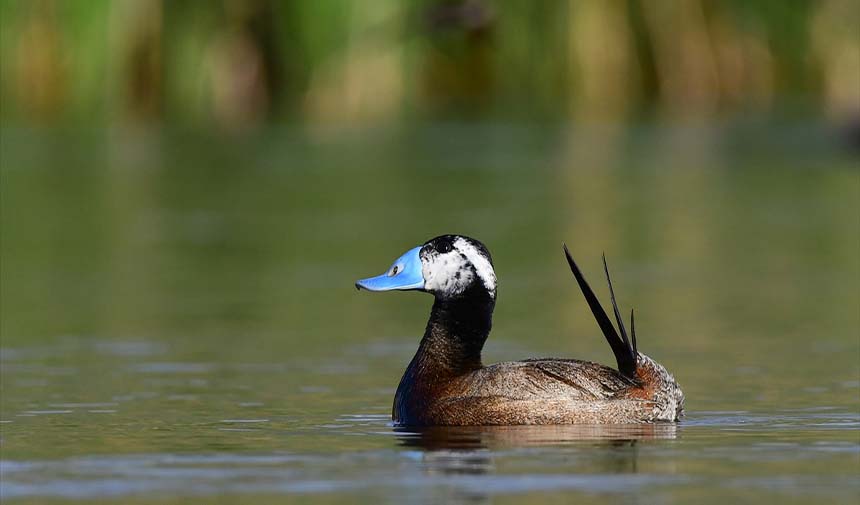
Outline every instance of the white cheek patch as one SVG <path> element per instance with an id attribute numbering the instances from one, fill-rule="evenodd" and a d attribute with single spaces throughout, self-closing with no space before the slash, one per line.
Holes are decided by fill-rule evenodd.
<path id="1" fill-rule="evenodd" d="M 443 294 L 450 296 L 459 294 L 466 290 L 473 281 L 473 273 L 466 260 L 465 261 L 456 250 L 449 253 L 436 255 L 423 263 L 422 272 L 425 282 L 425 289 L 431 292 Z"/>
<path id="2" fill-rule="evenodd" d="M 493 267 L 487 258 L 476 248 L 469 242 L 462 238 L 458 238 L 454 243 L 456 249 L 463 253 L 472 264 L 478 276 L 481 280 L 485 287 L 491 294 L 495 294 L 496 286 L 496 278 Z"/>
<path id="3" fill-rule="evenodd" d="M 496 285 L 496 277 L 492 266 L 488 259 L 473 245 L 468 241 L 462 238 L 457 238 L 454 242 L 454 247 L 451 252 L 440 254 L 432 253 L 423 258 L 422 272 L 425 282 L 425 289 L 431 292 L 448 296 L 456 296 L 467 290 L 476 280 L 476 276 L 491 295 L 495 297 Z"/>

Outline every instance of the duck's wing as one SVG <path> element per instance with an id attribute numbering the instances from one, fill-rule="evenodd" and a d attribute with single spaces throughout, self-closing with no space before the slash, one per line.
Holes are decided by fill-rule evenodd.
<path id="1" fill-rule="evenodd" d="M 532 359 L 523 361 L 498 363 L 479 370 L 469 380 L 467 396 L 478 397 L 494 397 L 501 396 L 514 400 L 549 399 L 556 398 L 560 399 L 589 401 L 613 399 L 632 385 L 632 381 L 611 368 L 597 363 L 568 359 Z"/>
<path id="2" fill-rule="evenodd" d="M 424 424 L 487 425 L 638 423 L 648 419 L 654 402 L 628 395 L 632 381 L 610 367 L 587 361 L 551 359 L 535 359 L 523 361 L 498 363 L 464 376 L 453 384 L 452 390 L 428 407 Z"/>
<path id="3" fill-rule="evenodd" d="M 606 262 L 605 256 L 603 257 L 604 269 L 609 287 L 614 314 L 620 331 L 620 336 L 571 255 L 566 245 L 563 245 L 565 255 L 570 268 L 580 287 L 593 314 L 607 341 L 612 349 L 616 359 L 619 372 L 630 379 L 637 380 L 636 372 L 638 357 L 636 345 L 635 330 L 631 341 L 628 337 L 617 305 Z M 632 323 L 632 311 L 631 313 L 631 325 Z"/>

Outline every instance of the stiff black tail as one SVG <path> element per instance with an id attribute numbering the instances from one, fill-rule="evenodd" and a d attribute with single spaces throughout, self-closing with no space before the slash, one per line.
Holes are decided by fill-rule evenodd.
<path id="1" fill-rule="evenodd" d="M 632 341 L 628 336 L 621 317 L 616 301 L 604 255 L 603 260 L 604 268 L 609 286 L 614 313 L 620 332 L 620 336 L 603 308 L 573 259 L 565 243 L 563 244 L 565 255 L 572 272 L 578 283 L 589 306 L 608 343 L 612 349 L 617 361 L 618 370 L 628 378 L 636 379 L 637 355 L 635 328 L 633 317 L 633 313 L 631 310 L 631 331 Z"/>

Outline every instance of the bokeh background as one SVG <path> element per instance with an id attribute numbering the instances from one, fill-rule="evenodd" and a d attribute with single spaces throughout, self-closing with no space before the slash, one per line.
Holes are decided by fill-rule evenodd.
<path id="1" fill-rule="evenodd" d="M 373 430 L 384 430 L 394 388 L 420 337 L 431 299 L 425 295 L 355 293 L 353 280 L 380 273 L 402 252 L 440 233 L 465 233 L 484 241 L 493 253 L 501 291 L 485 361 L 554 354 L 614 363 L 568 272 L 559 246 L 566 241 L 602 297 L 600 253 L 606 251 L 623 312 L 635 305 L 640 348 L 672 369 L 686 391 L 693 429 L 702 412 L 750 412 L 765 415 L 763 441 L 773 442 L 770 422 L 788 409 L 821 409 L 851 417 L 860 407 L 860 3 L 851 0 L 619 1 L 528 2 L 481 0 L 364 1 L 0 0 L 0 321 L 4 458 L 21 459 L 146 452 L 233 450 L 341 451 L 385 447 L 389 439 L 344 437 L 332 418 L 368 414 Z M 741 456 L 697 466 L 703 441 L 688 431 L 689 453 L 667 455 L 701 470 L 684 492 L 721 503 L 732 494 L 701 475 L 807 476 L 820 482 L 818 503 L 848 501 L 858 466 L 856 452 L 795 461 L 792 455 L 823 440 L 817 431 L 792 434 L 799 445 L 769 461 Z M 250 434 L 214 429 L 211 423 L 251 417 L 268 420 Z M 761 499 L 793 500 L 792 487 L 761 485 Z M 847 444 L 856 433 L 831 436 Z M 743 439 L 727 452 L 741 454 Z M 365 479 L 359 469 L 343 478 Z"/>
<path id="2" fill-rule="evenodd" d="M 72 2 L 4 0 L 0 5 L 2 20 L 2 109 L 4 122 L 101 125 L 136 124 L 216 127 L 231 131 L 282 123 L 338 127 L 362 127 L 438 119 L 571 122 L 710 121 L 741 116 L 822 119 L 834 122 L 856 120 L 858 104 L 858 6 L 849 0 L 802 1 L 650 2 L 635 1 L 522 3 L 502 0 L 396 2 L 392 0 L 373 1 L 278 2 L 261 0 L 213 2 L 138 0 Z"/>

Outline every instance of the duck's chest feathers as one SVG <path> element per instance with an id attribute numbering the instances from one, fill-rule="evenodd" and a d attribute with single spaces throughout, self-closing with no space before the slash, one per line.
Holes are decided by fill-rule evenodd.
<path id="1" fill-rule="evenodd" d="M 436 298 L 425 332 L 418 350 L 404 373 L 395 396 L 393 413 L 395 422 L 412 423 L 435 402 L 441 398 L 457 394 L 450 389 L 460 387 L 463 379 L 473 372 L 482 368 L 481 351 L 491 328 L 494 299 L 479 283 L 475 283 L 460 296 L 453 299 Z"/>

